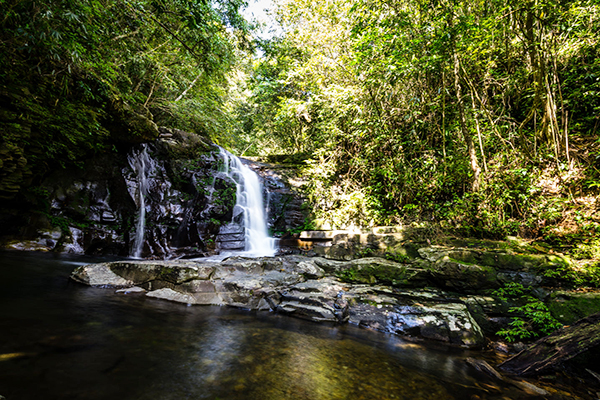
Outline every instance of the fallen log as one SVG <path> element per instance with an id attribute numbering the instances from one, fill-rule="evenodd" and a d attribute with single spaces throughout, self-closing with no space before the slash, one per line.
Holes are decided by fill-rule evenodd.
<path id="1" fill-rule="evenodd" d="M 531 395 L 540 395 L 545 396 L 549 394 L 547 391 L 532 384 L 528 382 L 521 380 L 516 380 L 504 377 L 499 373 L 490 365 L 485 361 L 472 358 L 468 357 L 465 361 L 470 365 L 479 371 L 487 374 L 499 381 L 503 381 L 512 385 Z"/>
<path id="2" fill-rule="evenodd" d="M 580 354 L 588 351 L 600 346 L 600 313 L 597 313 L 580 320 L 570 326 L 565 327 L 548 336 L 536 341 L 533 345 L 517 354 L 499 365 L 499 369 L 518 375 L 537 375 L 549 370 L 575 357 Z"/>

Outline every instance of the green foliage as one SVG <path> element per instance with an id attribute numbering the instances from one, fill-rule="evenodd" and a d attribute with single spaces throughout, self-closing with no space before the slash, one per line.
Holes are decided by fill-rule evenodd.
<path id="1" fill-rule="evenodd" d="M 70 231 L 69 226 L 70 222 L 67 218 L 48 215 L 49 220 L 52 226 L 54 227 L 58 227 L 63 235 L 70 235 Z"/>
<path id="2" fill-rule="evenodd" d="M 210 218 L 209 221 L 210 224 L 215 226 L 218 227 L 222 225 L 223 223 L 223 222 L 214 218 Z"/>
<path id="3" fill-rule="evenodd" d="M 228 0 L 205 2 L 192 0 L 124 2 L 120 0 L 60 1 L 1 0 L 0 40 L 0 127 L 3 133 L 0 139 L 0 165 L 8 169 L 0 174 L 0 197 L 14 197 L 20 188 L 53 168 L 73 164 L 83 166 L 83 161 L 93 154 L 111 149 L 114 142 L 140 142 L 154 139 L 158 133 L 152 119 L 159 124 L 167 124 L 218 137 L 220 132 L 229 130 L 230 119 L 225 116 L 223 97 L 228 85 L 227 74 L 235 64 L 240 50 L 248 48 L 246 23 L 237 12 L 244 1 Z"/>
<path id="4" fill-rule="evenodd" d="M 237 193 L 236 192 L 236 188 L 234 184 L 230 184 L 224 188 L 216 190 L 213 194 L 212 203 L 215 205 L 223 206 L 227 209 L 231 209 L 235 205 Z"/>
<path id="5" fill-rule="evenodd" d="M 425 3 L 417 0 L 329 0 L 318 2 L 294 0 L 280 4 L 276 12 L 286 34 L 262 43 L 264 57 L 253 63 L 246 89 L 250 96 L 235 107 L 243 147 L 251 154 L 309 154 L 304 172 L 315 218 L 327 221 L 332 227 L 380 225 L 426 219 L 438 222 L 458 234 L 490 238 L 503 238 L 507 235 L 544 235 L 543 227 L 559 222 L 566 203 L 548 198 L 540 187 L 541 178 L 562 180 L 569 168 L 581 168 L 588 189 L 597 187 L 598 178 L 594 176 L 600 153 L 597 142 L 600 70 L 599 58 L 600 6 L 592 0 L 571 0 L 559 3 L 535 2 L 470 1 Z"/>
<path id="6" fill-rule="evenodd" d="M 575 287 L 600 287 L 600 262 L 594 261 L 595 262 L 588 263 L 578 266 L 563 264 L 558 268 L 546 269 L 542 271 L 543 276 L 557 281 L 561 283 L 565 283 L 570 286 Z"/>
<path id="7" fill-rule="evenodd" d="M 522 284 L 511 282 L 506 284 L 501 288 L 493 292 L 493 295 L 505 302 L 517 303 L 517 306 L 510 307 L 509 312 L 515 315 L 508 328 L 495 333 L 510 342 L 518 340 L 531 340 L 549 334 L 563 326 L 552 315 L 544 302 L 531 295 L 531 287 L 525 288 Z"/>

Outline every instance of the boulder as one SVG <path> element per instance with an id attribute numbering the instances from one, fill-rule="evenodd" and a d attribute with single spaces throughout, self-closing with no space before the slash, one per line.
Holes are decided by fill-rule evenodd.
<path id="1" fill-rule="evenodd" d="M 280 293 L 279 303 L 275 309 L 279 312 L 298 317 L 315 321 L 344 322 L 348 321 L 348 313 L 349 305 L 343 297 L 344 290 L 348 290 L 348 286 L 341 283 L 335 279 L 331 278 L 326 278 L 318 280 L 311 280 L 293 285 Z"/>
<path id="2" fill-rule="evenodd" d="M 103 263 L 99 264 L 93 264 L 77 267 L 73 272 L 71 276 L 72 279 L 78 282 L 97 287 L 127 288 L 136 285 L 133 281 L 124 278 L 112 271 L 110 263 Z"/>
<path id="3" fill-rule="evenodd" d="M 470 313 L 467 306 L 463 303 L 450 301 L 452 296 L 440 291 L 422 290 L 418 291 L 412 290 L 393 291 L 385 287 L 363 287 L 352 288 L 347 296 L 354 297 L 353 301 L 356 305 L 352 306 L 349 311 L 349 321 L 359 325 L 381 331 L 405 336 L 430 339 L 445 342 L 450 344 L 468 347 L 482 346 L 485 340 L 482 330 Z"/>

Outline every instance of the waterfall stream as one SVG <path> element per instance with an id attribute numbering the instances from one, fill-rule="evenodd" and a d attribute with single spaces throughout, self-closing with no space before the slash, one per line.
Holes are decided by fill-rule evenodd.
<path id="1" fill-rule="evenodd" d="M 145 198 L 148 192 L 149 186 L 148 178 L 151 172 L 154 168 L 154 163 L 148 152 L 146 144 L 142 144 L 141 149 L 137 151 L 134 149 L 128 157 L 128 161 L 130 166 L 136 175 L 138 184 L 137 193 L 137 198 L 138 214 L 136 220 L 136 227 L 131 254 L 134 258 L 140 258 L 143 251 L 146 212 Z"/>
<path id="2" fill-rule="evenodd" d="M 220 147 L 220 155 L 224 162 L 223 171 L 226 174 L 236 183 L 236 204 L 234 210 L 234 220 L 243 212 L 243 222 L 245 247 L 244 251 L 245 255 L 256 256 L 272 256 L 276 253 L 275 240 L 268 235 L 262 188 L 258 175 L 247 166 L 243 164 L 241 160 Z"/>
<path id="3" fill-rule="evenodd" d="M 239 247 L 228 247 L 232 250 L 236 250 L 235 254 L 253 257 L 272 256 L 276 252 L 275 239 L 269 238 L 263 196 L 263 189 L 258 175 L 238 158 L 220 147 L 219 157 L 223 161 L 218 174 L 234 182 L 236 186 L 236 203 L 234 207 L 232 221 L 227 226 L 232 228 L 239 237 L 235 243 L 239 243 Z M 147 144 L 143 144 L 137 149 L 132 150 L 128 156 L 128 161 L 130 169 L 129 191 L 137 206 L 137 213 L 135 221 L 135 234 L 131 241 L 130 256 L 141 259 L 146 240 L 145 235 L 148 200 L 147 196 L 150 190 L 151 177 L 156 175 L 155 170 L 160 169 L 160 165 L 150 157 Z M 214 188 L 214 178 L 208 190 L 208 201 L 212 203 Z M 193 175 L 192 181 L 195 187 L 197 183 Z M 152 190 L 160 190 L 158 187 L 154 188 L 154 182 Z M 181 226 L 185 225 L 186 219 L 185 217 Z M 221 251 L 222 255 L 231 253 Z"/>

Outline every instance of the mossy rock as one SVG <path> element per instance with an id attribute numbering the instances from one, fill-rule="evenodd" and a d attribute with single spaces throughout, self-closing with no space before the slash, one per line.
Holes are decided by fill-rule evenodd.
<path id="1" fill-rule="evenodd" d="M 178 284 L 200 277 L 197 269 L 174 264 L 171 266 L 164 262 L 134 262 L 127 261 L 123 262 L 117 262 L 111 263 L 109 267 L 115 274 L 136 284 L 140 284 L 151 281 L 160 281 Z"/>
<path id="2" fill-rule="evenodd" d="M 430 261 L 435 261 L 447 257 L 462 263 L 493 267 L 497 269 L 517 271 L 528 271 L 532 270 L 541 271 L 548 269 L 556 269 L 567 268 L 571 266 L 571 262 L 567 257 L 560 255 L 516 253 L 509 249 L 488 249 L 455 248 L 442 246 L 432 246 L 418 249 L 419 254 L 424 258 Z"/>
<path id="3" fill-rule="evenodd" d="M 429 265 L 430 272 L 436 282 L 442 287 L 448 288 L 453 290 L 469 292 L 484 289 L 495 288 L 499 286 L 496 270 L 492 267 L 466 263 L 455 260 L 446 256 L 436 262 Z"/>
<path id="4" fill-rule="evenodd" d="M 169 140 L 161 140 L 159 143 L 165 148 L 170 160 L 193 160 L 211 153 L 219 153 L 218 147 L 212 143 L 209 139 L 200 135 L 183 131 L 178 129 L 173 129 L 164 127 L 160 127 L 159 130 L 161 137 L 169 137 Z"/>
<path id="5" fill-rule="evenodd" d="M 390 262 L 375 258 L 366 258 L 353 261 L 348 267 L 337 271 L 336 275 L 344 281 L 372 284 L 378 283 L 401 287 L 422 287 L 427 285 L 429 275 L 427 271 L 416 268 L 412 268 L 402 264 Z"/>
<path id="6" fill-rule="evenodd" d="M 554 317 L 560 322 L 564 324 L 571 324 L 580 319 L 596 313 L 600 312 L 600 292 L 577 293 L 577 292 L 560 291 L 552 293 L 547 303 L 548 308 Z"/>

